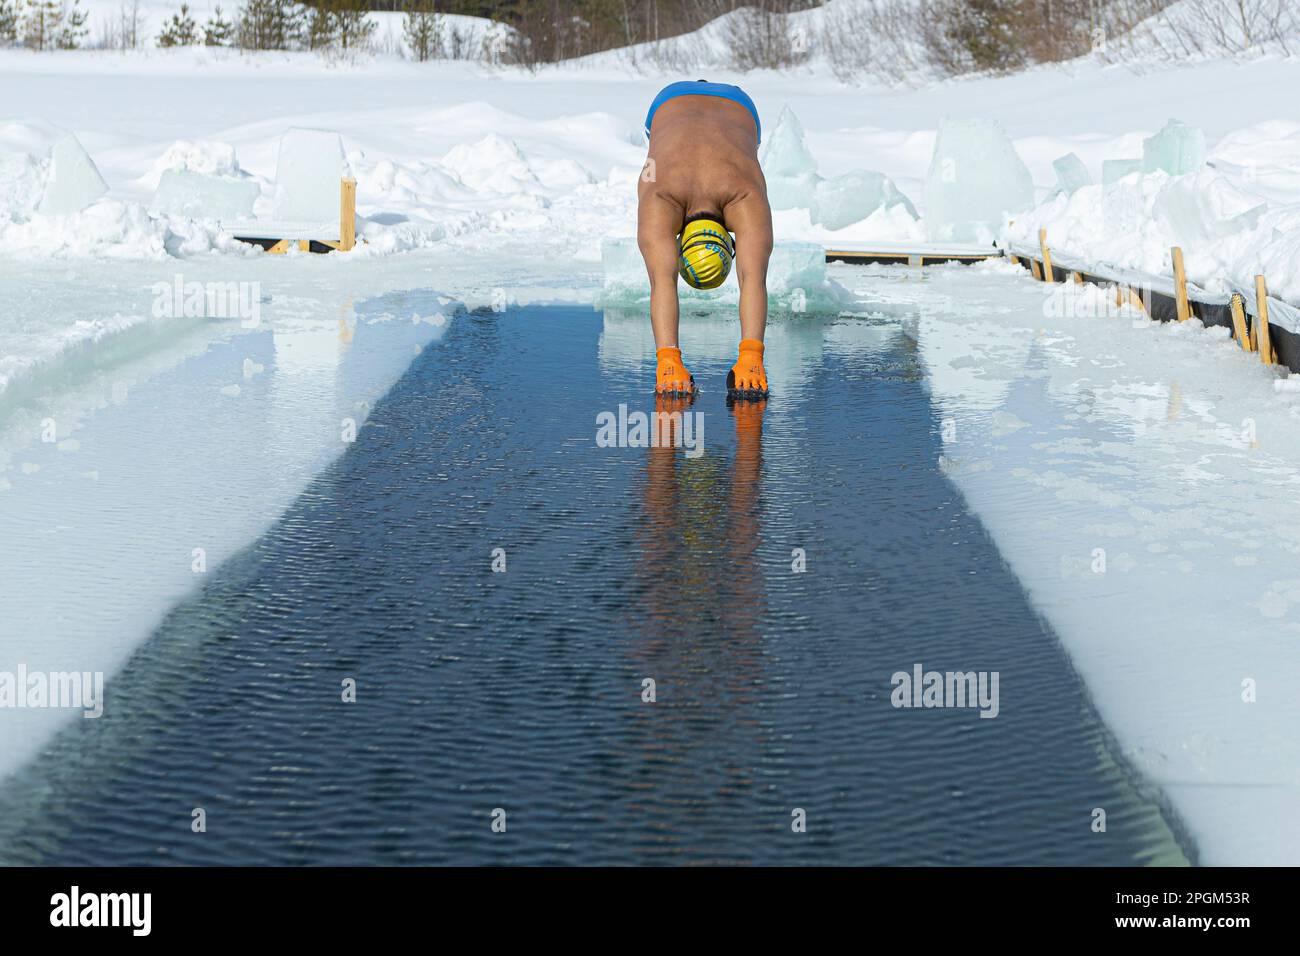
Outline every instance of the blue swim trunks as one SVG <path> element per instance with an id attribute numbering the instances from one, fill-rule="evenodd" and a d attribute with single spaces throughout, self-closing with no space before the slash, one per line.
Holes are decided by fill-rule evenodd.
<path id="1" fill-rule="evenodd" d="M 655 112 L 662 104 L 676 97 L 686 95 L 707 95 L 731 100 L 745 107 L 752 115 L 755 121 L 757 138 L 761 143 L 761 126 L 757 110 L 751 98 L 737 86 L 700 80 L 675 82 L 666 87 L 656 96 L 649 109 L 645 123 L 645 132 L 648 140 Z"/>

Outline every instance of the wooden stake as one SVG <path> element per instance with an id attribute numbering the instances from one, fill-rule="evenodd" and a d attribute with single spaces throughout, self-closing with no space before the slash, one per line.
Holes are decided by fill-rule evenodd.
<path id="1" fill-rule="evenodd" d="M 1020 265 L 1019 260 L 1017 256 L 1013 254 L 1008 253 L 1008 257 L 1011 264 L 1016 265 Z"/>
<path id="2" fill-rule="evenodd" d="M 1239 294 L 1234 293 L 1231 298 L 1231 310 L 1234 333 L 1241 349 L 1248 351 L 1252 350 L 1251 336 L 1247 330 L 1245 316 L 1243 297 Z"/>
<path id="3" fill-rule="evenodd" d="M 1177 318 L 1179 322 L 1187 321 L 1191 314 L 1186 285 L 1186 279 L 1182 248 L 1174 246 L 1171 250 L 1174 272 L 1177 313 Z"/>
<path id="4" fill-rule="evenodd" d="M 1140 310 L 1144 312 L 1148 312 L 1145 302 L 1129 285 L 1116 285 L 1117 298 L 1116 299 L 1117 305 L 1122 306 L 1126 304 L 1133 305 Z"/>
<path id="5" fill-rule="evenodd" d="M 1255 280 L 1255 285 L 1257 305 L 1256 322 L 1258 326 L 1258 335 L 1254 337 L 1257 343 L 1262 363 L 1273 365 L 1273 358 L 1270 341 L 1266 284 L 1264 275 L 1256 275 Z"/>
<path id="6" fill-rule="evenodd" d="M 1075 284 L 1081 285 L 1084 284 L 1084 280 L 1082 274 L 1076 271 L 1071 273 L 1072 278 Z"/>
<path id="7" fill-rule="evenodd" d="M 1048 231 L 1044 228 L 1040 228 L 1039 233 L 1040 246 L 1042 251 L 1043 259 L 1043 281 L 1050 282 L 1054 282 L 1054 276 L 1050 252 L 1046 239 Z"/>
<path id="8" fill-rule="evenodd" d="M 356 183 L 355 179 L 345 178 L 341 180 L 340 205 L 340 239 L 338 248 L 342 251 L 350 251 L 355 245 Z"/>
<path id="9" fill-rule="evenodd" d="M 1042 280 L 1043 278 L 1043 274 L 1041 269 L 1037 260 L 1032 259 L 1030 260 L 1032 273 L 1035 279 Z"/>

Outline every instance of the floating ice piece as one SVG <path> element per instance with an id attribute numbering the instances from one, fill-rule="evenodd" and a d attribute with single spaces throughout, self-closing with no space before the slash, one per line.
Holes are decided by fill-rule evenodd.
<path id="1" fill-rule="evenodd" d="M 1118 181 L 1131 174 L 1142 170 L 1142 161 L 1134 159 L 1113 159 L 1102 161 L 1102 185 L 1109 185 Z"/>
<path id="2" fill-rule="evenodd" d="M 1142 166 L 1144 172 L 1164 171 L 1174 176 L 1192 172 L 1204 165 L 1207 153 L 1204 132 L 1198 128 L 1190 126 L 1172 118 L 1158 134 L 1144 140 Z"/>
<path id="3" fill-rule="evenodd" d="M 839 229 L 866 218 L 879 209 L 902 205 L 914 221 L 917 217 L 915 207 L 887 176 L 876 171 L 855 170 L 817 183 L 815 191 L 814 223 L 820 223 L 830 230 Z"/>
<path id="4" fill-rule="evenodd" d="M 1075 153 L 1071 152 L 1055 160 L 1052 164 L 1058 179 L 1058 191 L 1069 195 L 1079 189 L 1093 184 L 1092 178 L 1083 162 Z"/>
<path id="5" fill-rule="evenodd" d="M 794 113 L 787 107 L 783 108 L 775 127 L 760 148 L 759 157 L 768 185 L 769 203 L 774 210 L 801 208 L 812 209 L 816 201 L 815 193 L 819 180 L 814 159 L 804 143 L 804 132 Z"/>
<path id="6" fill-rule="evenodd" d="M 51 152 L 51 163 L 43 194 L 37 212 L 46 215 L 66 215 L 78 212 L 107 192 L 108 188 L 94 163 L 74 135 L 69 133 L 55 144 Z"/>
<path id="7" fill-rule="evenodd" d="M 340 134 L 336 132 L 292 127 L 282 137 L 279 148 L 272 218 L 285 221 L 324 222 L 338 219 L 340 199 L 340 179 L 351 176 L 351 170 L 345 155 Z"/>
<path id="8" fill-rule="evenodd" d="M 188 170 L 169 169 L 163 172 L 151 206 L 155 211 L 195 219 L 239 219 L 252 217 L 254 204 L 260 194 L 260 188 L 253 180 L 199 173 Z"/>
<path id="9" fill-rule="evenodd" d="M 928 238 L 932 241 L 991 242 L 1008 216 L 1034 205 L 1033 183 L 1029 171 L 1016 152 L 1012 142 L 999 124 L 991 120 L 975 119 L 958 121 L 945 120 L 939 129 L 925 187 L 925 219 Z"/>

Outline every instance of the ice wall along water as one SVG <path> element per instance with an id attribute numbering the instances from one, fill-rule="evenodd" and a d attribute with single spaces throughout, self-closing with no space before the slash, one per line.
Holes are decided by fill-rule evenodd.
<path id="1" fill-rule="evenodd" d="M 177 338 L 120 354 L 102 350 L 96 363 L 62 365 L 65 375 L 46 379 L 46 389 L 6 416 L 0 436 L 0 521 L 4 536 L 0 563 L 0 672 L 104 672 L 108 678 L 106 714 L 112 716 L 112 675 L 175 602 L 202 584 L 205 574 L 263 532 L 319 471 L 346 448 L 350 430 L 363 428 L 371 408 L 423 347 L 443 335 L 453 303 L 437 314 L 412 314 L 399 296 L 357 304 L 320 272 L 275 286 L 255 327 L 245 329 L 239 321 L 178 322 Z M 52 732 L 81 711 L 49 708 L 7 708 L 0 712 L 0 776 L 32 757 Z M 79 290 L 66 280 L 57 294 L 92 301 L 103 291 L 83 279 Z M 206 266 L 187 262 L 187 274 L 197 282 Z M 228 262 L 217 270 L 224 280 L 231 271 Z"/>
<path id="2" fill-rule="evenodd" d="M 774 311 L 799 313 L 815 310 L 837 309 L 849 300 L 841 286 L 827 278 L 824 248 L 817 243 L 787 242 L 775 245 L 769 264 L 767 280 L 770 308 Z M 648 305 L 650 290 L 646 268 L 635 238 L 605 239 L 601 247 L 601 258 L 605 281 L 599 302 L 604 306 L 625 308 Z M 735 308 L 739 300 L 739 288 L 734 268 L 723 285 L 713 290 L 697 290 L 682 282 L 677 284 L 679 299 L 684 308 Z"/>

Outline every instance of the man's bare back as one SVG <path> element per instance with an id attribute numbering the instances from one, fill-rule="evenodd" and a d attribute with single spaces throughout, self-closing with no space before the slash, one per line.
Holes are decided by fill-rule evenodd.
<path id="1" fill-rule="evenodd" d="M 741 347 L 739 359 L 728 378 L 729 391 L 748 398 L 767 394 L 762 354 L 767 309 L 766 276 L 772 245 L 772 226 L 765 181 L 757 157 L 759 134 L 756 115 L 738 100 L 720 95 L 696 95 L 677 93 L 653 109 L 647 165 L 638 186 L 638 240 L 651 283 L 651 317 L 659 358 L 656 389 L 661 392 L 691 392 L 694 387 L 678 351 L 678 300 L 679 236 L 688 217 L 707 213 L 735 235 L 735 263 L 740 290 Z"/>

